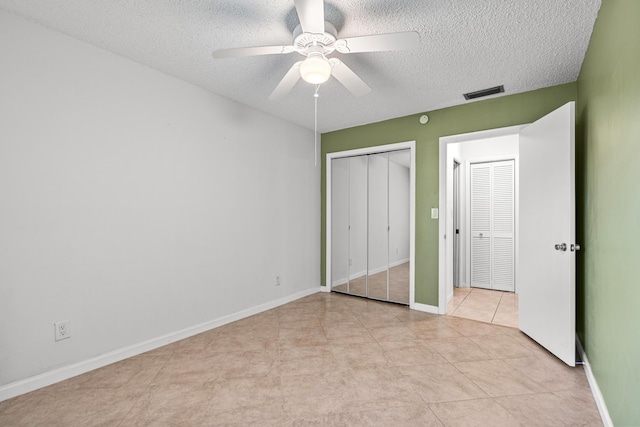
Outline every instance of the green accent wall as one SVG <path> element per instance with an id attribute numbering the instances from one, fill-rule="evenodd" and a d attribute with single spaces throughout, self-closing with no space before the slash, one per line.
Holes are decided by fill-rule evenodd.
<path id="1" fill-rule="evenodd" d="M 578 81 L 577 124 L 577 153 L 578 235 L 584 246 L 578 266 L 578 333 L 614 424 L 618 426 L 640 426 L 640 280 L 638 270 L 640 262 L 640 83 L 640 0 L 603 0 Z"/>
<path id="2" fill-rule="evenodd" d="M 321 205 L 321 285 L 326 283 L 325 270 L 326 196 L 326 153 L 342 151 L 406 141 L 416 140 L 416 231 L 415 302 L 434 306 L 438 306 L 438 221 L 430 219 L 430 208 L 439 206 L 439 137 L 523 124 L 532 122 L 570 101 L 575 101 L 577 97 L 577 86 L 575 82 L 518 94 L 508 95 L 428 112 L 429 122 L 425 125 L 419 124 L 419 114 L 322 134 Z"/>

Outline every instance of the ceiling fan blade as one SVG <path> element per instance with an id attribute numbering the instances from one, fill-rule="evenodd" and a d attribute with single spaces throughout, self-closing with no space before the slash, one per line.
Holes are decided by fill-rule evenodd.
<path id="1" fill-rule="evenodd" d="M 325 30 L 324 21 L 324 0 L 294 0 L 295 7 L 302 27 L 303 32 L 318 34 L 323 34 Z"/>
<path id="2" fill-rule="evenodd" d="M 225 58 L 238 57 L 262 55 L 279 54 L 286 54 L 294 51 L 294 46 L 259 46 L 255 47 L 232 48 L 213 51 L 213 58 Z"/>
<path id="3" fill-rule="evenodd" d="M 355 96 L 358 97 L 365 95 L 371 91 L 370 87 L 355 74 L 352 70 L 339 60 L 336 58 L 331 58 L 332 70 L 332 75 L 346 88 Z"/>
<path id="4" fill-rule="evenodd" d="M 282 98 L 287 95 L 300 78 L 300 73 L 299 68 L 302 61 L 298 61 L 292 66 L 274 90 L 269 97 L 269 100 L 277 100 Z"/>
<path id="5" fill-rule="evenodd" d="M 335 44 L 337 51 L 341 53 L 352 53 L 397 50 L 405 50 L 414 49 L 419 46 L 419 34 L 413 30 L 407 32 L 403 32 L 355 37 L 342 39 L 337 40 Z"/>

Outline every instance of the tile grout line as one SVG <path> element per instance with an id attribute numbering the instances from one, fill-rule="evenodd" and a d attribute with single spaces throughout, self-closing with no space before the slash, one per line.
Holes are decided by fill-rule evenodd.
<path id="1" fill-rule="evenodd" d="M 494 320 L 501 302 L 504 295 L 505 294 L 501 294 L 497 305 L 496 306 L 495 310 L 490 323 L 493 324 L 494 324 Z"/>
<path id="2" fill-rule="evenodd" d="M 466 294 L 462 300 L 454 309 L 450 314 L 450 315 L 454 315 L 454 314 L 457 310 L 463 304 L 467 297 L 471 294 L 472 290 L 468 291 L 470 292 L 466 292 Z M 454 298 L 455 296 L 455 290 L 454 292 Z"/>
<path id="3" fill-rule="evenodd" d="M 320 347 L 313 344 L 314 340 L 289 346 L 282 346 L 291 340 L 290 344 L 297 340 L 297 334 L 291 335 L 291 337 L 283 336 L 281 340 L 275 334 L 275 351 L 276 359 L 269 365 L 265 365 L 268 371 L 268 377 L 279 378 L 278 383 L 270 381 L 264 385 L 264 391 L 269 393 L 268 395 L 261 392 L 262 388 L 260 381 L 253 381 L 253 378 L 262 378 L 264 370 L 260 370 L 247 376 L 231 366 L 235 370 L 225 369 L 235 375 L 223 376 L 217 375 L 216 378 L 224 378 L 232 384 L 241 383 L 254 384 L 256 388 L 256 398 L 251 400 L 251 404 L 245 403 L 241 405 L 227 402 L 217 403 L 217 394 L 213 394 L 210 388 L 206 388 L 207 395 L 201 395 L 204 405 L 198 405 L 200 409 L 199 421 L 205 416 L 211 417 L 219 413 L 225 415 L 228 420 L 241 421 L 258 424 L 261 415 L 245 409 L 261 408 L 276 402 L 270 399 L 279 399 L 279 404 L 273 406 L 278 412 L 265 411 L 263 421 L 283 424 L 289 422 L 295 423 L 311 422 L 315 420 L 319 422 L 337 422 L 342 419 L 334 414 L 341 414 L 364 413 L 369 410 L 360 410 L 357 406 L 365 404 L 372 407 L 375 402 L 379 402 L 382 397 L 388 397 L 401 399 L 392 408 L 422 406 L 427 408 L 430 413 L 428 417 L 420 411 L 415 413 L 423 419 L 430 419 L 437 420 L 445 425 L 450 425 L 451 418 L 445 409 L 446 405 L 441 407 L 439 403 L 458 403 L 491 398 L 496 405 L 495 409 L 502 408 L 506 414 L 510 414 L 517 419 L 515 405 L 510 410 L 506 408 L 507 404 L 496 401 L 502 397 L 541 394 L 533 391 L 512 395 L 513 390 L 505 388 L 505 393 L 500 392 L 498 396 L 489 395 L 482 384 L 475 381 L 483 381 L 482 378 L 473 379 L 474 371 L 469 369 L 467 374 L 461 370 L 468 361 L 453 362 L 444 357 L 447 352 L 444 347 L 440 347 L 440 351 L 431 345 L 430 341 L 443 340 L 450 338 L 445 336 L 441 337 L 424 338 L 413 329 L 421 329 L 420 324 L 438 329 L 443 327 L 458 331 L 465 337 L 475 342 L 476 338 L 480 339 L 493 337 L 512 336 L 501 329 L 495 329 L 492 324 L 485 335 L 485 327 L 477 330 L 473 326 L 482 322 L 469 319 L 455 319 L 455 322 L 445 321 L 443 316 L 428 314 L 413 314 L 409 310 L 384 309 L 376 304 L 366 305 L 357 304 L 353 305 L 335 305 L 335 314 L 326 303 L 315 305 L 292 305 L 292 310 L 281 309 L 276 315 L 275 320 L 272 325 L 272 319 L 256 318 L 254 322 L 244 325 L 238 324 L 239 328 L 226 327 L 228 334 L 212 334 L 201 340 L 191 337 L 188 341 L 192 343 L 190 347 L 173 345 L 169 347 L 170 351 L 164 353 L 154 361 L 159 367 L 156 373 L 142 378 L 157 378 L 164 369 L 170 366 L 177 367 L 177 365 L 169 363 L 174 354 L 188 352 L 190 348 L 194 351 L 201 352 L 200 348 L 208 348 L 218 340 L 227 337 L 245 337 L 242 343 L 249 344 L 258 336 L 262 336 L 265 330 L 271 331 L 275 323 L 277 330 L 297 330 L 298 328 L 289 328 L 290 324 L 296 320 L 284 320 L 286 319 L 294 319 L 294 315 L 304 315 L 302 322 L 307 322 L 307 317 L 314 322 L 307 325 L 301 325 L 300 331 L 306 330 L 308 326 L 310 332 L 322 331 L 318 338 L 323 336 L 328 347 L 333 346 L 328 338 L 332 329 L 341 322 L 322 325 L 320 319 L 329 318 L 333 316 L 349 321 L 353 320 L 349 327 L 359 325 L 366 331 L 371 340 L 371 347 L 378 348 L 384 360 L 372 357 L 377 355 L 365 353 L 353 354 L 360 360 L 376 361 L 376 363 L 367 363 L 357 367 L 357 371 L 362 373 L 363 382 L 353 377 L 347 386 L 338 384 L 340 391 L 346 391 L 361 390 L 352 387 L 358 385 L 367 387 L 362 390 L 366 393 L 359 397 L 347 396 L 349 405 L 343 407 L 337 406 L 335 401 L 329 406 L 321 408 L 313 408 L 318 396 L 314 390 L 307 389 L 307 385 L 319 380 L 318 372 L 326 372 L 326 366 L 320 370 L 314 368 L 310 370 L 302 369 L 294 375 L 300 380 L 282 382 L 286 375 L 284 365 L 280 366 L 282 351 L 286 349 L 305 349 L 299 353 L 292 351 L 291 356 L 295 356 L 295 361 L 292 366 L 304 368 L 307 360 L 315 362 L 324 347 Z M 438 366 L 452 366 L 453 372 L 461 373 L 461 379 L 466 378 L 470 385 L 475 385 L 486 397 L 473 398 L 474 393 L 445 393 L 448 399 L 440 401 L 436 400 L 430 403 L 432 395 L 428 393 L 428 386 L 426 382 L 424 387 L 418 382 L 405 383 L 402 379 L 415 377 L 402 372 L 406 370 L 410 373 L 416 370 L 412 368 L 426 361 L 422 358 L 416 359 L 411 353 L 407 359 L 393 356 L 393 361 L 390 355 L 398 348 L 414 348 L 410 343 L 414 340 L 426 349 L 430 349 L 433 353 L 441 356 L 444 360 L 440 363 L 424 363 L 430 366 L 429 371 L 438 372 Z M 163 423 L 169 420 L 168 414 L 155 410 L 155 406 L 147 406 L 147 393 L 145 392 L 135 398 L 133 405 L 126 411 L 118 411 L 120 415 L 112 419 L 113 425 L 122 426 L 135 422 Z M 396 322 L 414 333 L 414 338 L 404 335 L 398 336 L 398 340 L 389 341 L 390 345 L 382 345 L 387 341 L 381 336 L 377 339 L 370 334 L 366 325 L 370 319 L 375 319 L 377 315 L 389 316 L 389 319 L 379 319 L 385 322 L 389 321 Z M 241 354 L 273 352 L 271 350 L 255 350 L 252 346 L 226 349 L 230 355 Z M 371 379 L 375 378 L 380 375 L 379 380 L 387 386 L 380 389 L 385 392 L 381 395 L 375 393 L 368 395 L 367 390 L 372 384 L 367 378 Z M 317 390 L 322 393 L 326 391 L 333 392 L 331 386 L 342 374 L 342 368 Z M 496 343 L 505 346 L 512 342 L 524 347 L 519 335 L 516 339 L 502 340 L 498 339 Z M 329 352 L 327 359 L 333 367 L 337 367 L 338 353 Z M 498 358 L 494 353 L 486 351 L 492 361 L 504 363 L 505 359 Z M 162 404 L 171 403 L 160 394 L 156 402 Z M 517 374 L 515 365 L 508 363 L 505 367 Z M 574 386 L 580 386 L 571 382 L 566 384 L 566 390 L 572 390 Z M 236 358 L 233 356 L 220 361 L 220 364 L 225 364 Z M 342 297 L 334 298 L 328 297 L 326 301 L 343 301 Z M 210 364 L 203 364 L 200 370 L 209 370 Z M 343 372 L 357 372 L 354 368 L 347 367 Z M 221 388 L 216 393 L 225 390 L 225 383 L 220 381 Z M 384 409 L 392 409 L 390 404 L 389 408 L 379 408 L 380 415 L 384 415 Z M 368 326 L 373 330 L 377 327 L 377 323 Z M 142 359 L 138 363 L 146 364 L 148 360 Z M 542 354 L 536 354 L 532 357 L 542 358 Z M 393 412 L 394 414 L 406 412 L 401 410 Z M 339 408 L 338 412 L 334 413 L 332 408 Z M 249 395 L 237 395 L 242 399 Z M 434 408 L 437 408 L 442 418 L 437 414 Z M 100 409 L 100 405 L 94 405 L 96 410 Z M 345 340 L 341 345 L 350 345 Z M 372 372 L 373 377 L 369 378 L 368 372 Z M 142 381 L 152 383 L 154 379 Z M 113 372 L 117 374 L 121 371 L 117 369 Z M 233 393 L 231 386 L 228 393 Z M 528 373 L 520 372 L 528 377 Z M 412 398 L 405 400 L 403 396 Z M 142 410 L 137 406 L 145 406 Z M 512 358 L 519 360 L 520 356 Z M 172 403 L 168 408 L 174 408 Z M 426 327 L 424 330 L 433 330 Z M 397 347 L 393 342 L 399 343 Z M 273 339 L 274 335 L 268 334 Z M 139 366 L 135 363 L 132 367 Z M 367 359 L 359 359 L 363 356 Z M 125 384 L 133 384 L 132 381 Z M 405 361 L 410 364 L 404 365 Z M 247 392 L 253 393 L 252 389 Z M 322 361 L 323 365 L 327 361 Z M 505 297 L 504 293 L 501 298 Z M 461 331 L 465 331 L 464 335 Z"/>

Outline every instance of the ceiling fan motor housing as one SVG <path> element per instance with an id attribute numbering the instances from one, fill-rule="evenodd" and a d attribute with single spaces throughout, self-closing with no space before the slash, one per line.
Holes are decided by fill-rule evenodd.
<path id="1" fill-rule="evenodd" d="M 295 51 L 307 57 L 311 53 L 319 52 L 323 55 L 328 55 L 336 50 L 335 44 L 337 39 L 337 31 L 331 23 L 325 21 L 324 24 L 325 28 L 325 32 L 321 34 L 307 33 L 303 32 L 301 25 L 298 25 L 293 32 L 294 40 L 293 44 Z"/>

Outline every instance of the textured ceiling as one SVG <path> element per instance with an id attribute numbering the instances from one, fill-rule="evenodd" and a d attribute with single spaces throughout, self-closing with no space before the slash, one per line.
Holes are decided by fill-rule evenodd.
<path id="1" fill-rule="evenodd" d="M 506 95 L 576 81 L 600 5 L 598 0 L 325 0 L 325 19 L 337 28 L 339 38 L 414 30 L 421 36 L 418 50 L 330 55 L 340 58 L 372 88 L 372 93 L 356 99 L 333 78 L 321 86 L 318 111 L 318 131 L 325 132 L 465 103 L 463 93 L 503 84 Z M 278 101 L 268 101 L 269 95 L 292 64 L 303 58 L 297 54 L 219 59 L 212 59 L 212 50 L 235 47 L 292 44 L 292 31 L 299 21 L 292 0 L 0 0 L 0 8 L 16 13 L 41 24 L 271 114 L 312 129 L 314 125 L 313 86 L 300 80 L 288 96 Z"/>

